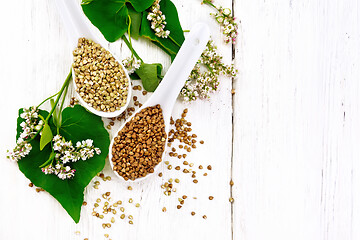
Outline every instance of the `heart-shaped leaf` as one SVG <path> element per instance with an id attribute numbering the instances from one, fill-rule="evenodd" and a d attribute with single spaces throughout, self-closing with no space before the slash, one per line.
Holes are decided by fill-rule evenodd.
<path id="1" fill-rule="evenodd" d="M 146 37 L 152 41 L 170 55 L 172 60 L 174 59 L 181 46 L 185 39 L 184 35 L 183 30 L 179 21 L 177 10 L 174 4 L 169 0 L 161 0 L 160 3 L 160 8 L 164 15 L 165 15 L 167 24 L 166 23 L 165 30 L 170 30 L 170 37 L 166 38 L 157 37 L 153 29 L 151 29 L 151 23 L 147 19 L 148 12 L 143 13 L 141 26 L 140 31 L 140 36 Z"/>
<path id="2" fill-rule="evenodd" d="M 97 27 L 104 36 L 109 42 L 113 42 L 120 38 L 127 30 L 129 25 L 128 16 L 129 15 L 128 4 L 132 5 L 136 12 L 142 12 L 151 6 L 154 0 L 87 0 L 82 2 L 82 7 L 83 11 L 93 25 Z"/>
<path id="3" fill-rule="evenodd" d="M 140 27 L 142 19 L 142 13 L 140 12 L 136 12 L 134 8 L 131 6 L 128 7 L 128 12 L 131 20 L 130 31 L 131 37 L 137 40 L 138 40 L 139 36 Z"/>
<path id="4" fill-rule="evenodd" d="M 64 109 L 62 113 L 62 121 L 60 133 L 67 141 L 71 140 L 73 144 L 80 140 L 92 139 L 94 146 L 100 148 L 101 154 L 93 157 L 85 161 L 80 160 L 74 163 L 70 163 L 71 168 L 76 169 L 75 175 L 72 179 L 62 180 L 54 175 L 45 175 L 39 167 L 51 157 L 51 147 L 49 144 L 40 152 L 40 136 L 31 141 L 32 149 L 30 154 L 18 161 L 19 168 L 29 180 L 37 186 L 42 188 L 52 195 L 63 207 L 73 219 L 76 223 L 79 222 L 81 208 L 84 197 L 84 190 L 94 176 L 103 169 L 108 152 L 110 142 L 109 135 L 103 125 L 101 118 L 86 111 L 87 110 L 78 104 L 72 108 L 70 107 Z M 19 137 L 21 130 L 20 123 L 24 120 L 18 117 L 17 137 Z M 49 119 L 51 131 L 55 134 L 56 128 Z M 40 114 L 46 119 L 48 112 L 40 110 Z M 21 109 L 18 116 L 22 113 Z"/>
<path id="5" fill-rule="evenodd" d="M 140 68 L 136 70 L 136 74 L 141 78 L 143 86 L 145 90 L 151 92 L 155 91 L 158 85 L 159 85 L 159 81 L 158 76 L 161 75 L 162 67 L 162 65 L 158 63 L 150 64 L 142 63 L 144 64 L 141 64 Z"/>

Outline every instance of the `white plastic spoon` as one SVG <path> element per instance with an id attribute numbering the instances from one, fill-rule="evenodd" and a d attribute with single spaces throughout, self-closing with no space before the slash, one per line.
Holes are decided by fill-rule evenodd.
<path id="1" fill-rule="evenodd" d="M 209 39 L 210 35 L 208 26 L 202 23 L 197 23 L 192 28 L 181 47 L 177 55 L 160 84 L 150 98 L 146 101 L 144 105 L 136 111 L 134 115 L 141 111 L 142 109 L 160 104 L 163 114 L 166 134 L 169 131 L 170 119 L 174 104 L 185 82 L 204 49 Z M 112 155 L 112 148 L 116 134 L 112 139 L 109 150 L 109 158 L 110 164 L 113 170 Z M 131 182 L 139 182 L 154 174 L 148 173 L 145 177 L 137 178 Z M 120 127 L 117 133 L 124 127 L 126 123 L 130 121 L 133 117 L 131 117 Z M 124 180 L 116 171 L 114 171 L 115 175 Z M 160 162 L 154 169 L 154 173 L 155 173 L 160 164 Z M 162 156 L 163 159 L 165 151 Z"/>
<path id="2" fill-rule="evenodd" d="M 75 90 L 76 95 L 79 100 L 81 105 L 94 114 L 103 117 L 110 118 L 115 117 L 119 115 L 124 111 L 125 111 L 128 105 L 131 100 L 131 86 L 130 79 L 126 70 L 119 59 L 110 51 L 107 47 L 108 42 L 100 36 L 98 36 L 91 30 L 87 21 L 86 17 L 82 11 L 79 3 L 75 0 L 55 0 L 58 9 L 67 31 L 68 38 L 71 46 L 73 50 L 77 47 L 78 39 L 82 37 L 93 40 L 94 42 L 99 44 L 105 49 L 110 52 L 115 59 L 121 66 L 125 72 L 127 78 L 129 83 L 127 99 L 125 106 L 116 111 L 112 112 L 108 112 L 98 111 L 85 102 Z M 75 78 L 75 74 L 73 70 L 73 84 L 76 89 Z"/>

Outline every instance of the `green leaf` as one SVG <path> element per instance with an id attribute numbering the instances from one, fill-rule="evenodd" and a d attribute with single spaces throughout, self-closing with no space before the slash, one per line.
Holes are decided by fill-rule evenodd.
<path id="1" fill-rule="evenodd" d="M 173 60 L 180 48 L 176 43 L 180 44 L 181 46 L 185 39 L 184 35 L 183 30 L 179 21 L 177 10 L 174 4 L 169 0 L 161 0 L 160 3 L 160 8 L 166 18 L 167 23 L 165 29 L 170 31 L 170 36 L 177 42 L 175 43 L 169 38 L 162 38 L 156 36 L 153 29 L 151 29 L 151 23 L 147 19 L 147 12 L 143 13 L 141 26 L 140 31 L 140 35 L 151 40 L 152 41 L 170 55 Z"/>
<path id="2" fill-rule="evenodd" d="M 141 78 L 135 73 L 137 72 L 133 72 L 129 77 L 133 80 L 138 80 Z"/>
<path id="3" fill-rule="evenodd" d="M 156 64 L 157 66 L 157 77 L 160 79 L 164 78 L 162 76 L 162 71 L 163 67 L 162 64 L 158 64 L 160 63 Z"/>
<path id="4" fill-rule="evenodd" d="M 130 3 L 134 8 L 137 12 L 142 12 L 149 8 L 152 4 L 153 4 L 154 0 L 126 0 L 126 2 Z"/>
<path id="5" fill-rule="evenodd" d="M 108 132 L 105 129 L 101 118 L 88 112 L 81 105 L 77 105 L 72 108 L 70 107 L 64 109 L 62 113 L 62 124 L 60 129 L 60 133 L 67 141 L 71 140 L 74 145 L 79 141 L 88 139 L 92 139 L 94 146 L 100 148 L 102 154 L 93 157 L 85 161 L 81 160 L 77 162 L 68 164 L 77 171 L 72 179 L 62 180 L 54 175 L 45 175 L 38 166 L 48 160 L 52 152 L 51 146 L 48 145 L 40 152 L 40 136 L 31 141 L 32 149 L 30 153 L 24 158 L 18 161 L 19 168 L 29 180 L 37 186 L 42 188 L 52 195 L 63 207 L 77 224 L 79 221 L 81 208 L 84 196 L 84 190 L 91 180 L 98 172 L 102 170 L 105 164 L 105 160 L 108 154 L 110 141 Z M 20 134 L 21 130 L 20 123 L 24 120 L 18 117 L 17 138 Z M 48 112 L 40 110 L 40 113 L 45 119 L 48 114 Z M 55 131 L 56 127 L 49 121 L 51 130 Z M 19 115 L 21 114 L 22 110 L 20 110 Z"/>
<path id="6" fill-rule="evenodd" d="M 40 140 L 40 151 L 42 151 L 47 144 L 53 139 L 53 135 L 50 127 L 46 121 L 45 124 L 42 130 L 42 132 Z"/>
<path id="7" fill-rule="evenodd" d="M 51 163 L 54 158 L 56 154 L 53 152 L 51 152 L 49 159 L 41 165 L 38 167 L 41 168 L 46 166 L 50 163 L 50 161 Z"/>
<path id="8" fill-rule="evenodd" d="M 136 70 L 136 72 L 141 79 L 142 81 L 143 86 L 145 90 L 151 92 L 155 91 L 155 90 L 159 84 L 158 74 L 159 75 L 161 75 L 162 67 L 162 65 L 157 63 L 152 64 L 148 64 L 144 63 L 140 66 L 140 68 Z"/>
<path id="9" fill-rule="evenodd" d="M 120 38 L 127 30 L 129 24 L 128 19 L 129 9 L 127 3 L 133 6 L 136 12 L 142 12 L 151 6 L 154 0 L 91 0 L 93 1 L 86 0 L 81 3 L 83 11 L 88 18 L 100 31 L 109 42 L 113 42 Z"/>
<path id="10" fill-rule="evenodd" d="M 131 24 L 130 29 L 131 37 L 137 40 L 138 40 L 139 36 L 140 36 L 139 34 L 142 17 L 142 13 L 136 12 L 134 8 L 130 5 L 128 7 L 128 12 L 131 19 Z"/>

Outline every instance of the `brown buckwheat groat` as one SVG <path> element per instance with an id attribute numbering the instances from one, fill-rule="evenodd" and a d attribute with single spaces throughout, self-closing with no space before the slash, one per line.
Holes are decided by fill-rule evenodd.
<path id="1" fill-rule="evenodd" d="M 126 105 L 127 100 L 129 83 L 125 73 L 121 65 L 115 59 L 110 52 L 105 49 L 98 44 L 86 38 L 79 38 L 77 47 L 73 52 L 74 61 L 73 66 L 75 77 L 76 90 L 84 101 L 96 110 L 106 112 L 113 112 Z"/>
<path id="2" fill-rule="evenodd" d="M 152 107 L 148 107 L 142 110 L 133 117 L 119 132 L 117 137 L 115 137 L 112 149 L 112 161 L 114 166 L 113 169 L 115 171 L 126 180 L 134 180 L 137 178 L 143 177 L 150 173 L 154 173 L 154 168 L 161 160 L 165 148 L 166 136 L 163 114 L 160 105 L 157 105 Z"/>

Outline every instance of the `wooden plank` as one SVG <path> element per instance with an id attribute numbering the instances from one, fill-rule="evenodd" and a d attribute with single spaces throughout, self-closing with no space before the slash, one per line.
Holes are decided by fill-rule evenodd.
<path id="1" fill-rule="evenodd" d="M 233 190 L 235 198 L 234 211 L 234 239 L 359 239 L 359 173 L 360 167 L 358 162 L 359 152 L 357 145 L 359 141 L 359 44 L 359 6 L 357 1 L 259 1 L 235 0 L 235 14 L 241 19 L 240 36 L 236 51 L 236 62 L 240 67 L 240 76 L 236 84 L 234 120 L 234 164 L 233 171 L 235 184 Z"/>
<path id="2" fill-rule="evenodd" d="M 197 144 L 197 149 L 190 153 L 187 161 L 206 166 L 211 165 L 213 170 L 208 172 L 207 178 L 198 174 L 199 184 L 194 184 L 189 176 L 174 170 L 168 171 L 162 165 L 163 179 L 155 176 L 140 184 L 131 184 L 133 191 L 126 190 L 128 184 L 116 180 L 107 162 L 104 173 L 114 179 L 109 182 L 102 182 L 99 190 L 93 189 L 91 183 L 85 191 L 87 206 L 82 208 L 80 224 L 75 224 L 57 202 L 46 192 L 37 193 L 26 185 L 30 182 L 19 171 L 16 165 L 5 160 L 0 161 L 2 189 L 4 193 L 0 199 L 0 209 L 2 216 L 0 227 L 0 239 L 85 239 L 102 239 L 107 232 L 114 239 L 231 239 L 231 209 L 228 200 L 230 189 L 228 184 L 230 177 L 232 132 L 231 119 L 232 114 L 231 99 L 231 80 L 223 78 L 219 92 L 209 101 L 203 101 L 188 105 L 177 102 L 173 115 L 177 118 L 185 107 L 189 108 L 188 118 L 192 123 L 193 132 L 205 141 L 204 145 Z M 1 111 L 9 113 L 3 118 L 1 130 L 2 137 L 0 147 L 1 158 L 5 159 L 4 151 L 14 146 L 17 110 L 22 107 L 36 104 L 60 88 L 68 72 L 71 61 L 69 55 L 71 51 L 64 28 L 53 1 L 42 2 L 25 0 L 9 2 L 0 10 L 2 26 L 8 38 L 0 38 L 1 46 L 6 46 L 0 66 L 6 83 L 6 88 L 0 88 Z M 213 37 L 228 64 L 231 60 L 231 48 L 222 44 L 218 25 L 208 15 L 211 9 L 201 5 L 199 1 L 176 0 L 175 3 L 179 11 L 180 19 L 184 29 L 190 29 L 195 20 L 207 22 L 212 29 Z M 129 225 L 126 221 L 122 222 L 118 215 L 111 229 L 105 230 L 101 227 L 102 221 L 91 216 L 92 206 L 99 196 L 109 190 L 115 199 L 121 199 L 124 203 L 127 214 L 134 215 L 134 225 Z M 134 46 L 146 62 L 162 62 L 167 69 L 171 61 L 161 50 L 142 40 L 134 42 Z M 176 191 L 171 197 L 167 197 L 162 193 L 161 184 L 170 177 L 179 178 L 181 182 Z M 118 56 L 125 57 L 129 53 L 120 41 L 109 46 Z M 177 196 L 189 195 L 183 208 L 179 210 L 175 209 L 178 203 Z M 126 202 L 131 197 L 142 205 L 139 209 Z M 219 4 L 230 7 L 232 0 L 221 0 Z M 175 166 L 182 161 L 167 158 Z M 111 133 L 115 135 L 115 130 L 121 123 L 117 123 Z M 166 214 L 161 211 L 162 207 L 168 208 Z M 210 195 L 215 196 L 213 201 L 207 200 Z M 195 211 L 197 215 L 191 216 L 190 211 Z M 208 218 L 205 221 L 201 216 L 206 214 Z M 143 99 L 141 92 L 136 93 Z M 111 217 L 106 216 L 108 223 Z M 20 71 L 19 66 L 24 66 Z"/>

